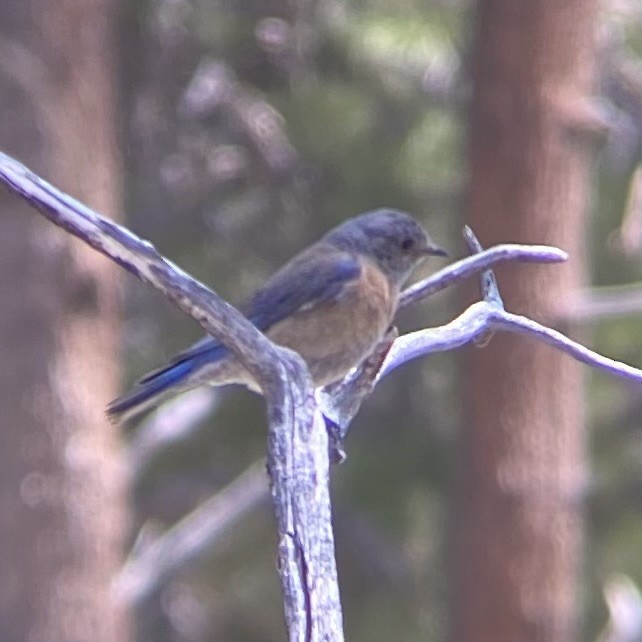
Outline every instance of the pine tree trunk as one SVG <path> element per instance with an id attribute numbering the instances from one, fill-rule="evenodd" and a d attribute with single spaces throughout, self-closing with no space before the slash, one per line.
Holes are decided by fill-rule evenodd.
<path id="1" fill-rule="evenodd" d="M 469 420 L 462 437 L 459 477 L 460 504 L 456 527 L 456 586 L 454 600 L 454 641 L 459 642 L 571 642 L 577 638 L 578 567 L 582 548 L 582 496 L 586 473 L 581 365 L 545 345 L 519 336 L 497 335 L 486 349 L 470 351 L 466 370 Z M 560 304 L 584 283 L 583 237 L 589 190 L 592 127 L 589 106 L 594 49 L 595 3 L 591 0 L 480 0 L 473 60 L 473 91 L 470 144 L 471 172 L 469 221 L 485 246 L 501 242 L 550 243 L 568 250 L 571 260 L 564 266 L 512 265 L 497 272 L 506 307 L 567 331 L 556 319 Z"/>
<path id="2" fill-rule="evenodd" d="M 129 639 L 126 613 L 112 595 L 110 583 L 120 564 L 126 523 L 123 465 L 116 430 L 105 421 L 104 404 L 116 394 L 118 326 L 117 269 L 108 261 L 41 218 L 9 194 L 0 194 L 0 407 L 2 411 L 0 443 L 0 640 L 121 642 Z M 115 127 L 111 19 L 115 3 L 108 0 L 4 0 L 0 5 L 0 91 L 3 107 L 0 123 L 0 148 L 22 160 L 57 185 L 109 216 L 117 215 L 121 194 Z"/>

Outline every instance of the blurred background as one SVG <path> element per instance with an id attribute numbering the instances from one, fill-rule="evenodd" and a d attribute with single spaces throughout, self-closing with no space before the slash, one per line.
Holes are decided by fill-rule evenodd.
<path id="1" fill-rule="evenodd" d="M 642 5 L 635 0 L 266 0 L 4 0 L 0 5 L 0 148 L 91 207 L 125 223 L 175 262 L 237 304 L 283 262 L 333 225 L 357 213 L 387 204 L 414 213 L 455 258 L 465 255 L 460 230 L 467 221 L 486 247 L 499 242 L 551 243 L 570 251 L 566 266 L 513 265 L 496 270 L 506 308 L 554 326 L 608 356 L 642 367 L 642 164 Z M 249 642 L 285 639 L 274 527 L 263 470 L 266 430 L 262 401 L 241 390 L 195 393 L 130 427 L 113 427 L 104 420 L 103 408 L 119 391 L 201 335 L 200 329 L 155 293 L 25 207 L 15 197 L 1 193 L 0 212 L 0 640 L 29 641 Z M 348 640 L 511 642 L 642 640 L 642 445 L 640 388 L 591 370 L 528 338 L 496 336 L 484 350 L 471 347 L 411 363 L 384 381 L 356 418 L 347 442 L 348 461 L 333 471 L 334 526 L 346 633 Z M 445 323 L 480 295 L 474 283 L 402 311 L 400 331 Z M 416 277 L 443 266 L 432 259 Z M 201 538 L 188 552 L 181 536 Z"/>

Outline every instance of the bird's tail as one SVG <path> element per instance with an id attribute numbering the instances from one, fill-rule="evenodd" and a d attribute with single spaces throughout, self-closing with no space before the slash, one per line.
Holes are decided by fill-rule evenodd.
<path id="1" fill-rule="evenodd" d="M 111 402 L 107 408 L 107 417 L 114 423 L 127 420 L 158 404 L 167 397 L 173 396 L 190 388 L 189 382 L 190 376 L 198 365 L 194 360 L 186 360 L 175 364 L 146 377 L 138 383 L 129 391 Z"/>

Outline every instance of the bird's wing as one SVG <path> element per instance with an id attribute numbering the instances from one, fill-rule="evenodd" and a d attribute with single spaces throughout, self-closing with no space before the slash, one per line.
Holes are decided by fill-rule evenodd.
<path id="1" fill-rule="evenodd" d="M 359 277 L 362 269 L 358 258 L 351 254 L 334 250 L 324 254 L 321 246 L 314 246 L 310 250 L 296 257 L 273 275 L 261 288 L 240 307 L 245 316 L 261 330 L 266 331 L 272 326 L 302 309 L 309 310 L 319 304 L 331 301 L 340 296 L 345 286 Z"/>
<path id="2" fill-rule="evenodd" d="M 354 280 L 361 274 L 360 261 L 350 253 L 333 251 L 325 255 L 315 247 L 299 255 L 274 274 L 264 285 L 239 308 L 258 329 L 265 332 L 275 324 L 303 308 L 309 309 L 320 303 L 331 301 L 340 295 L 345 285 Z M 143 384 L 151 381 L 179 364 L 190 361 L 207 362 L 215 361 L 227 353 L 227 349 L 219 342 L 211 337 L 205 337 L 177 355 L 167 364 L 147 374 L 139 383 Z"/>

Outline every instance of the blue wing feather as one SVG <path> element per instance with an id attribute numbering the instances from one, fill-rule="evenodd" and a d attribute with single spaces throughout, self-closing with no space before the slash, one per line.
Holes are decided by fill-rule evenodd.
<path id="1" fill-rule="evenodd" d="M 357 259 L 346 253 L 341 253 L 338 259 L 335 255 L 332 260 L 308 262 L 296 259 L 274 275 L 269 281 L 239 308 L 245 315 L 259 330 L 265 332 L 273 325 L 294 313 L 302 307 L 329 301 L 338 296 L 346 283 L 360 275 L 360 265 Z M 212 362 L 226 355 L 228 350 L 212 337 L 205 337 L 185 350 L 180 352 L 166 365 L 147 374 L 139 383 L 146 383 L 176 365 L 188 360 Z M 292 269 L 296 269 L 296 279 L 292 278 Z"/>
<path id="2" fill-rule="evenodd" d="M 333 300 L 340 295 L 345 285 L 358 277 L 361 272 L 359 260 L 348 252 L 336 252 L 324 253 L 318 244 L 296 257 L 269 279 L 266 284 L 239 308 L 257 328 L 265 332 L 272 326 L 302 308 Z M 170 389 L 188 378 L 205 364 L 215 362 L 230 352 L 219 342 L 211 337 L 205 337 L 177 355 L 167 364 L 145 375 L 132 390 L 110 404 L 108 414 L 114 418 L 127 414 L 134 414 L 139 406 L 142 410 L 151 404 L 154 398 L 160 398 Z"/>
<path id="3" fill-rule="evenodd" d="M 314 246 L 311 250 L 296 258 L 279 271 L 252 297 L 241 308 L 247 318 L 263 331 L 293 314 L 302 307 L 308 307 L 333 300 L 341 294 L 345 285 L 359 276 L 361 269 L 359 260 L 351 254 L 333 251 L 329 256 L 316 256 L 311 261 L 309 254 L 320 254 L 319 246 Z"/>

